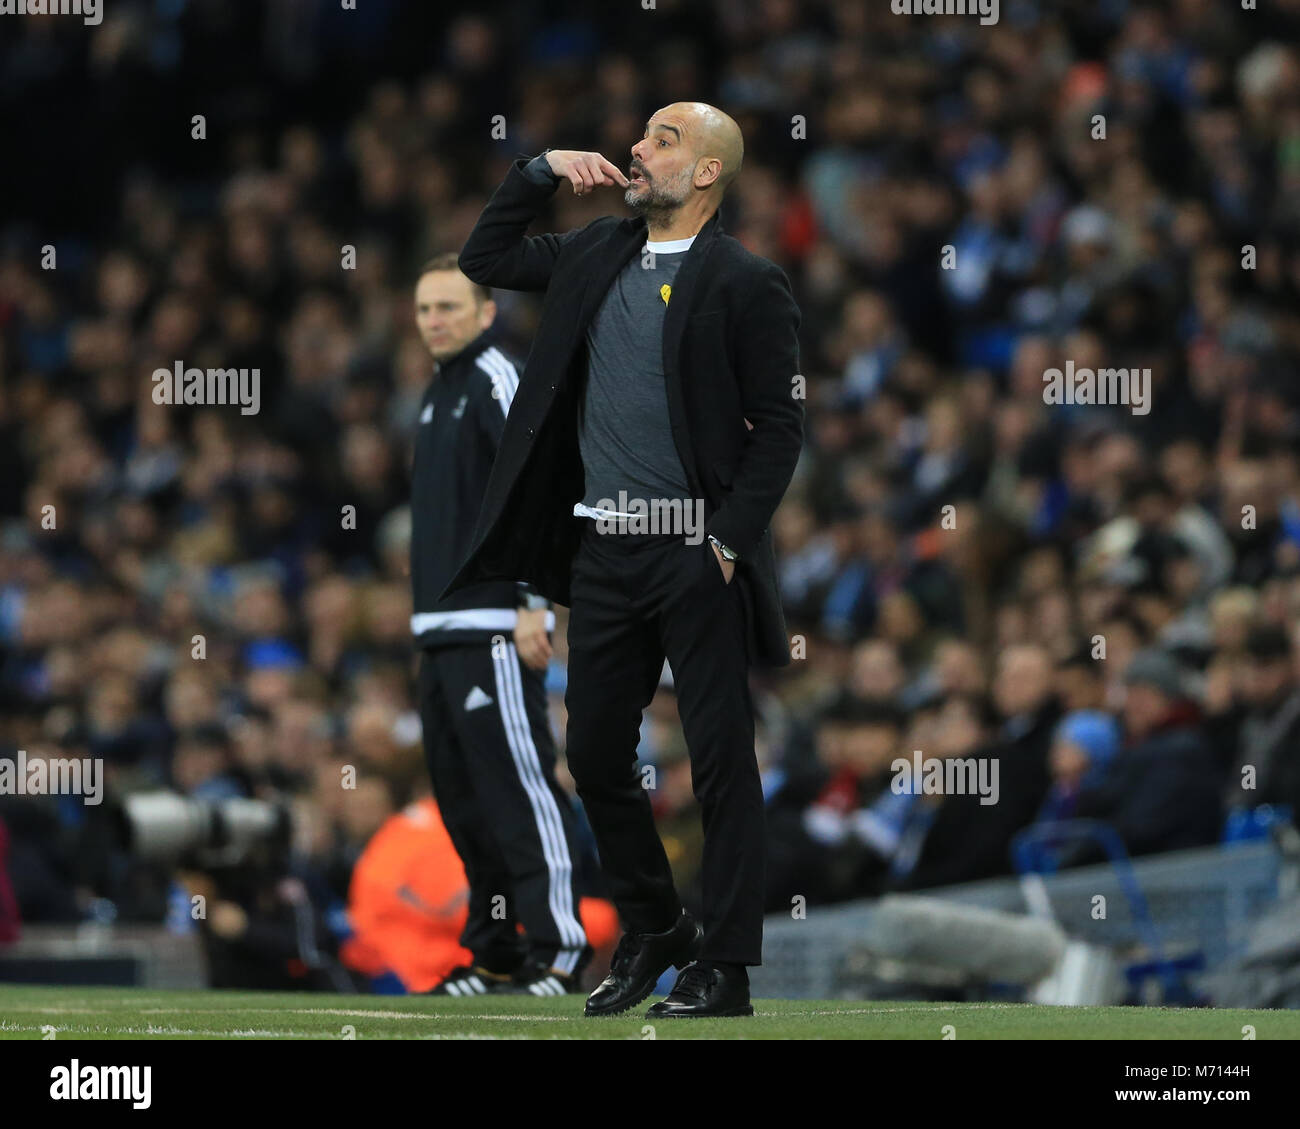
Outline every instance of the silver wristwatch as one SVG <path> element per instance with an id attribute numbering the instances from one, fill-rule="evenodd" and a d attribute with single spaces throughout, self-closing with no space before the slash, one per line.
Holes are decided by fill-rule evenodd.
<path id="1" fill-rule="evenodd" d="M 719 551 L 722 557 L 726 561 L 733 562 L 738 559 L 738 554 L 733 550 L 726 546 L 714 535 L 708 535 L 708 539 Z"/>

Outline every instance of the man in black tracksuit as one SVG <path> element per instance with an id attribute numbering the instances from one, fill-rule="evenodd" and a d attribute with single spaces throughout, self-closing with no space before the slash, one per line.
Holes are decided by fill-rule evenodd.
<path id="1" fill-rule="evenodd" d="M 483 336 L 496 314 L 488 292 L 461 275 L 453 253 L 427 263 L 416 286 L 418 330 L 437 363 L 435 377 L 424 396 L 414 438 L 411 559 L 413 598 L 412 632 L 421 652 L 419 701 L 425 751 L 441 816 L 464 865 L 470 886 L 469 917 L 460 941 L 473 955 L 473 965 L 454 969 L 433 992 L 457 996 L 509 991 L 555 996 L 577 990 L 577 978 L 591 954 L 580 919 L 574 876 L 577 851 L 575 812 L 557 781 L 544 682 L 555 612 L 529 585 L 499 580 L 470 586 L 441 601 L 438 596 L 466 554 L 518 379 L 518 366 Z"/>

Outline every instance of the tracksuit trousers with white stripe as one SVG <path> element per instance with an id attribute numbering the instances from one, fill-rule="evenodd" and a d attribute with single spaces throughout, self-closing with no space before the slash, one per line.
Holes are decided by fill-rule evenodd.
<path id="1" fill-rule="evenodd" d="M 575 885 L 576 818 L 568 798 L 555 779 L 555 749 L 548 720 L 544 674 L 521 663 L 514 645 L 507 637 L 495 643 L 450 644 L 423 650 L 417 683 L 425 753 L 440 814 L 466 870 L 470 890 L 469 917 L 460 940 L 477 965 L 497 972 L 510 971 L 524 960 L 570 973 L 577 969 L 587 942 L 578 912 L 579 898 Z"/>
<path id="2" fill-rule="evenodd" d="M 678 534 L 599 532 L 594 520 L 586 528 L 572 564 L 568 648 L 566 760 L 595 838 L 609 892 L 626 927 L 635 932 L 658 932 L 673 926 L 681 909 L 670 865 L 654 822 L 650 794 L 636 763 L 642 714 L 655 695 L 666 656 L 670 667 L 704 832 L 702 867 L 703 960 L 760 965 L 764 900 L 764 800 L 755 751 L 754 709 L 749 687 L 744 600 L 734 577 L 728 583 L 709 541 L 691 544 Z"/>

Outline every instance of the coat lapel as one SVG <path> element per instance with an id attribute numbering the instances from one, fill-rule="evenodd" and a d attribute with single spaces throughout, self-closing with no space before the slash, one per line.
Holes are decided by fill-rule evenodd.
<path id="1" fill-rule="evenodd" d="M 678 370 L 677 360 L 686 321 L 690 313 L 694 293 L 701 275 L 702 268 L 713 240 L 720 230 L 718 216 L 716 211 L 701 229 L 681 265 L 673 282 L 663 328 L 663 364 L 666 377 L 673 378 Z"/>
<path id="2" fill-rule="evenodd" d="M 615 280 L 631 258 L 639 253 L 646 239 L 646 222 L 642 216 L 623 220 L 592 252 L 591 257 L 594 268 L 587 275 L 586 283 L 578 307 L 578 315 L 573 327 L 575 334 L 584 331 L 594 316 L 601 302 L 608 294 Z"/>
<path id="3" fill-rule="evenodd" d="M 663 349 L 662 358 L 671 428 L 678 454 L 692 489 L 698 498 L 703 496 L 688 429 L 679 358 L 686 322 L 692 310 L 693 299 L 713 240 L 720 231 L 719 215 L 716 211 L 701 229 L 688 251 L 674 279 L 663 326 Z"/>

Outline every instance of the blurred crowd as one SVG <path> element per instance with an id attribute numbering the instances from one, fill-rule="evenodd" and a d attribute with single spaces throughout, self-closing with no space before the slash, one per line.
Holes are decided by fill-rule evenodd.
<path id="1" fill-rule="evenodd" d="M 413 5 L 143 3 L 118 0 L 99 27 L 29 18 L 0 45 L 0 113 L 18 133 L 5 146 L 22 195 L 0 220 L 0 736 L 7 752 L 104 758 L 115 794 L 164 786 L 197 798 L 257 797 L 285 802 L 294 814 L 291 865 L 327 922 L 348 900 L 352 871 L 378 830 L 429 795 L 413 699 L 406 493 L 410 435 L 432 365 L 412 322 L 414 270 L 434 252 L 458 249 L 511 159 L 552 146 L 597 149 L 623 166 L 650 113 L 680 98 L 721 105 L 744 129 L 746 164 L 722 212 L 723 229 L 787 270 L 802 312 L 802 367 L 808 382 L 806 451 L 772 529 L 796 662 L 754 679 L 769 817 L 769 909 L 1011 874 L 1017 833 L 1068 818 L 1104 820 L 1135 855 L 1217 842 L 1300 806 L 1300 204 L 1300 0 L 1276 0 L 1254 12 L 1213 0 L 1004 2 L 996 26 L 968 17 L 902 17 L 860 0 L 504 4 L 478 15 Z M 0 796 L 17 899 L 26 921 L 163 920 L 176 877 L 85 846 L 84 810 L 52 800 Z M 653 800 L 688 902 L 701 838 L 668 677 L 643 729 L 643 758 L 659 766 Z M 151 372 L 185 366 L 260 370 L 261 411 L 155 404 Z M 1151 369 L 1151 409 L 1045 403 L 1043 372 L 1066 365 Z M 997 761 L 998 802 L 899 788 L 895 760 L 929 757 Z M 539 230 L 565 231 L 623 206 L 617 196 L 559 192 Z M 502 292 L 494 335 L 522 360 L 539 307 L 532 297 Z M 556 736 L 563 747 L 564 615 L 549 678 Z M 1078 840 L 1056 852 L 1059 866 L 1096 860 L 1097 845 Z"/>

